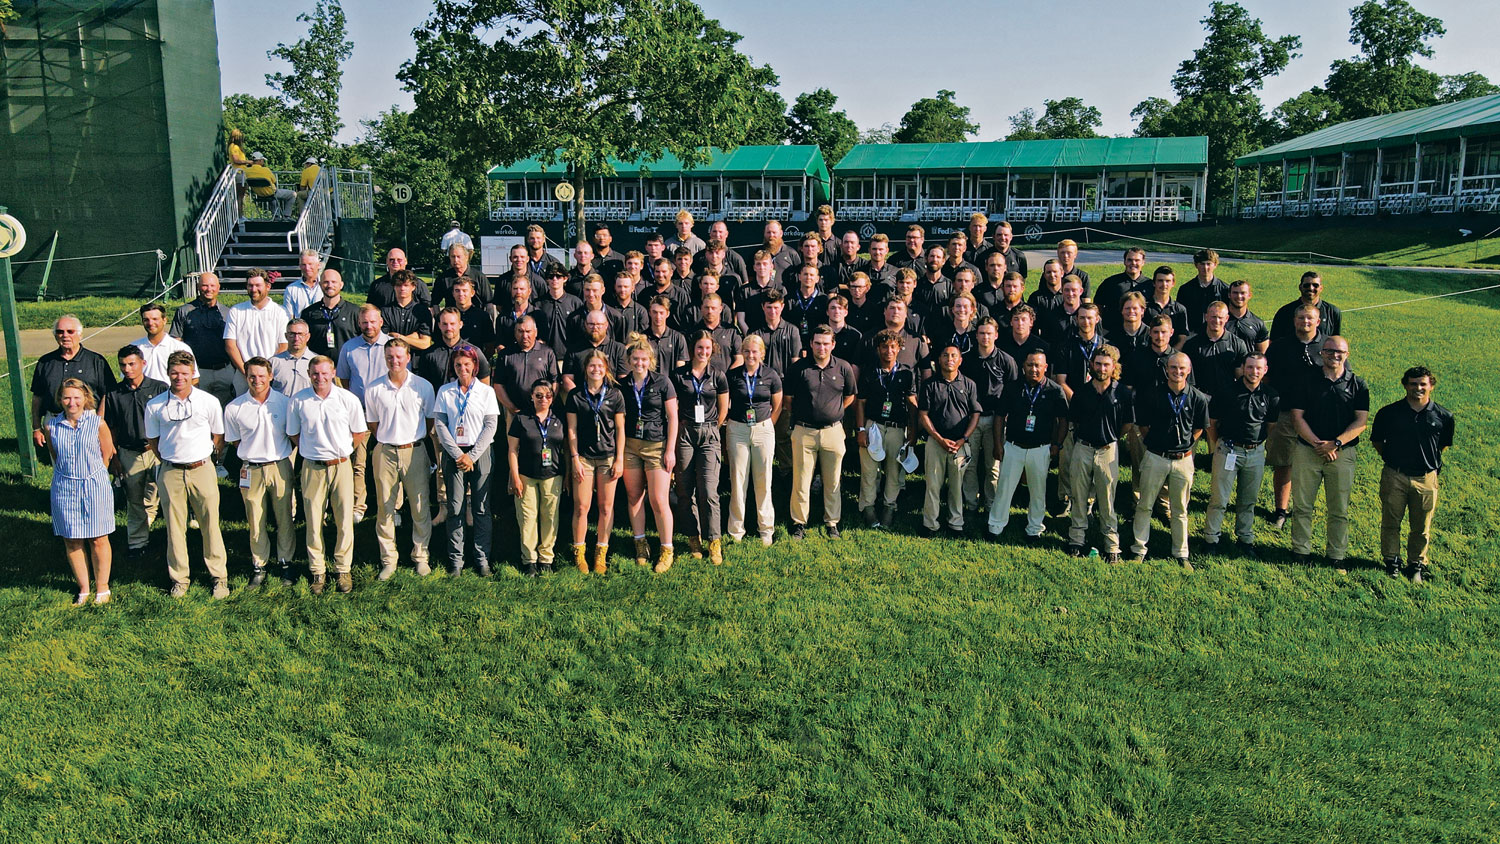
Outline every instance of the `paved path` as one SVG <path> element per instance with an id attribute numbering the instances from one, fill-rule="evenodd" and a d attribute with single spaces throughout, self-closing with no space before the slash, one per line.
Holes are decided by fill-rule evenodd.
<path id="1" fill-rule="evenodd" d="M 103 355 L 112 362 L 116 351 L 123 345 L 139 338 L 143 332 L 139 324 L 94 330 L 99 332 L 90 338 L 91 331 L 85 327 L 85 346 Z M 19 331 L 23 357 L 38 357 L 56 348 L 56 344 L 49 329 L 32 329 Z M 3 357 L 3 349 L 0 349 L 0 357 Z"/>

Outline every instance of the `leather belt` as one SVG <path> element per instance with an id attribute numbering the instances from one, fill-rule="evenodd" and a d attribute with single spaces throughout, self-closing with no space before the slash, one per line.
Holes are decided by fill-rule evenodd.
<path id="1" fill-rule="evenodd" d="M 1151 453 L 1166 459 L 1174 461 L 1188 456 L 1193 452 L 1190 450 L 1179 451 L 1171 452 L 1162 452 L 1151 450 Z"/>
<path id="2" fill-rule="evenodd" d="M 329 460 L 307 459 L 307 462 L 326 467 L 334 466 L 345 462 L 349 460 L 349 457 L 341 457 Z"/>
<path id="3" fill-rule="evenodd" d="M 1096 445 L 1090 442 L 1080 439 L 1075 436 L 1074 438 L 1075 444 L 1082 445 L 1096 451 L 1103 450 L 1116 444 L 1113 442 L 1103 445 Z"/>
<path id="4" fill-rule="evenodd" d="M 175 470 L 183 470 L 183 471 L 195 469 L 204 466 L 210 462 L 207 458 L 193 463 L 179 463 L 169 462 L 169 466 Z"/>
<path id="5" fill-rule="evenodd" d="M 417 442 L 411 442 L 413 443 L 401 444 L 380 443 L 378 444 L 388 448 L 400 450 L 410 449 L 417 445 Z"/>
<path id="6" fill-rule="evenodd" d="M 245 461 L 246 464 L 252 467 L 257 468 L 274 465 L 281 463 L 284 459 L 263 462 L 251 461 Z"/>

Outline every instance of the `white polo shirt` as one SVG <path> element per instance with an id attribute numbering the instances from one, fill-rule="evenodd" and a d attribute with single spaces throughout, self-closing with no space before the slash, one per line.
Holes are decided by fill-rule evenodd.
<path id="1" fill-rule="evenodd" d="M 299 437 L 297 450 L 306 459 L 327 461 L 349 456 L 353 451 L 353 435 L 368 431 L 368 425 L 363 408 L 353 394 L 333 384 L 327 397 L 319 397 L 312 387 L 303 390 L 290 400 L 286 424 L 286 434 Z"/>
<path id="2" fill-rule="evenodd" d="M 377 425 L 374 435 L 377 442 L 393 445 L 404 445 L 415 442 L 426 436 L 426 422 L 434 406 L 435 394 L 431 384 L 425 379 L 409 372 L 407 378 L 399 387 L 392 383 L 388 375 L 383 376 L 369 385 L 364 398 L 367 422 Z"/>
<path id="3" fill-rule="evenodd" d="M 278 346 L 285 342 L 285 332 L 289 319 L 285 310 L 279 307 L 268 298 L 260 308 L 247 301 L 230 307 L 222 339 L 235 341 L 244 361 L 257 356 L 269 359 L 277 353 Z"/>
<path id="4" fill-rule="evenodd" d="M 145 436 L 149 439 L 158 439 L 157 450 L 162 460 L 169 463 L 185 464 L 198 462 L 210 458 L 213 451 L 213 436 L 225 433 L 223 411 L 217 399 L 204 390 L 193 388 L 186 399 L 180 399 L 169 390 L 151 399 L 145 406 Z"/>
<path id="5" fill-rule="evenodd" d="M 446 428 L 460 447 L 467 448 L 474 446 L 487 417 L 500 415 L 499 404 L 493 388 L 476 380 L 466 394 L 462 391 L 457 381 L 446 383 L 439 389 L 430 415 L 437 424 Z M 464 433 L 461 437 L 458 432 L 461 428 Z"/>
<path id="6" fill-rule="evenodd" d="M 172 353 L 182 351 L 192 354 L 192 349 L 184 341 L 167 334 L 160 343 L 153 345 L 145 335 L 131 344 L 140 349 L 144 362 L 144 374 L 146 378 L 157 380 L 170 384 L 167 374 L 167 361 Z M 197 379 L 200 373 L 196 365 L 196 357 L 192 376 Z"/>
<path id="7" fill-rule="evenodd" d="M 248 392 L 231 401 L 224 409 L 225 441 L 238 444 L 237 455 L 244 461 L 256 463 L 275 462 L 290 456 L 292 452 L 292 445 L 286 431 L 290 400 L 281 393 L 271 389 L 265 402 L 256 401 Z"/>
<path id="8" fill-rule="evenodd" d="M 322 294 L 320 285 L 307 286 L 300 277 L 289 283 L 283 291 L 283 310 L 289 320 L 300 317 L 303 310 L 311 304 L 321 299 Z"/>
<path id="9" fill-rule="evenodd" d="M 385 346 L 390 337 L 382 331 L 373 343 L 366 341 L 362 334 L 345 342 L 339 351 L 336 366 L 336 375 L 358 399 L 363 400 L 366 388 L 377 379 L 386 375 L 388 368 L 385 359 Z"/>

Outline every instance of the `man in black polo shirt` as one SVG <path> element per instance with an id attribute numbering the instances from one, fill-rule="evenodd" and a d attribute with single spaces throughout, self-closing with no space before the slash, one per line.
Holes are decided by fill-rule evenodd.
<path id="1" fill-rule="evenodd" d="M 1143 276 L 1143 269 L 1147 258 L 1145 250 L 1139 247 L 1129 247 L 1123 255 L 1123 271 L 1110 276 L 1102 281 L 1095 292 L 1094 300 L 1099 307 L 1102 326 L 1107 333 L 1114 334 L 1121 327 L 1121 300 L 1129 292 L 1138 292 L 1148 298 L 1153 292 L 1150 280 Z"/>
<path id="2" fill-rule="evenodd" d="M 972 455 L 970 439 L 977 425 L 981 410 L 977 388 L 973 381 L 959 372 L 962 354 L 956 345 L 948 344 L 937 354 L 937 371 L 919 390 L 917 411 L 918 423 L 927 436 L 924 464 L 927 485 L 923 514 L 923 535 L 931 537 L 939 533 L 942 502 L 945 491 L 949 511 L 947 526 L 952 533 L 961 536 L 964 529 L 963 477 Z"/>
<path id="3" fill-rule="evenodd" d="M 1193 570 L 1189 552 L 1187 507 L 1194 476 L 1193 448 L 1209 425 L 1209 398 L 1190 385 L 1191 362 L 1187 355 L 1175 352 L 1167 361 L 1165 385 L 1161 388 L 1138 394 L 1136 404 L 1136 423 L 1140 427 L 1145 452 L 1142 458 L 1134 520 L 1132 553 L 1138 562 L 1144 562 L 1151 529 L 1152 506 L 1164 485 L 1167 489 L 1168 511 L 1172 537 L 1171 555 L 1188 573 Z"/>
<path id="4" fill-rule="evenodd" d="M 783 318 L 797 327 L 804 344 L 808 345 L 812 332 L 827 321 L 828 296 L 820 289 L 820 270 L 813 255 L 813 260 L 795 268 L 793 280 L 785 293 Z M 808 242 L 817 242 L 810 238 Z"/>
<path id="5" fill-rule="evenodd" d="M 1119 352 L 1107 343 L 1095 349 L 1089 359 L 1089 381 L 1078 385 L 1070 400 L 1068 414 L 1071 430 L 1071 445 L 1065 458 L 1069 461 L 1070 497 L 1073 501 L 1067 551 L 1073 557 L 1084 557 L 1089 514 L 1088 503 L 1092 498 L 1108 563 L 1120 563 L 1118 521 L 1115 511 L 1115 493 L 1119 477 L 1119 440 L 1134 423 L 1134 394 L 1130 388 L 1119 384 Z"/>
<path id="6" fill-rule="evenodd" d="M 892 526 L 898 497 L 906 474 L 899 457 L 904 445 L 915 445 L 916 429 L 912 422 L 916 408 L 917 373 L 910 367 L 900 364 L 897 358 L 906 340 L 899 330 L 883 329 L 873 337 L 876 359 L 861 369 L 855 419 L 858 430 L 856 437 L 861 465 L 861 480 L 858 505 L 867 527 Z M 883 459 L 877 461 L 870 453 L 870 427 L 878 428 L 884 451 Z M 878 492 L 882 501 L 879 513 L 874 509 Z"/>
<path id="7" fill-rule="evenodd" d="M 514 340 L 506 354 L 497 362 L 496 394 L 509 419 L 521 412 L 532 413 L 531 388 L 539 379 L 554 383 L 559 376 L 559 365 L 554 350 L 538 342 L 535 321 L 528 315 L 518 321 L 514 329 Z"/>
<path id="8" fill-rule="evenodd" d="M 432 287 L 432 305 L 439 307 L 455 304 L 451 294 L 452 286 L 455 279 L 461 276 L 467 276 L 474 285 L 476 301 L 481 305 L 490 304 L 495 300 L 489 280 L 480 269 L 471 263 L 471 252 L 460 242 L 451 245 L 448 251 L 449 266 L 436 275 Z"/>
<path id="9" fill-rule="evenodd" d="M 500 290 L 503 301 L 496 304 L 494 327 L 495 344 L 498 351 L 507 352 L 515 341 L 516 327 L 521 320 L 534 314 L 536 310 L 532 303 L 533 287 L 530 280 L 525 278 L 514 278 L 509 287 Z"/>
<path id="10" fill-rule="evenodd" d="M 1021 363 L 1021 379 L 1006 387 L 1001 400 L 1001 411 L 995 420 L 994 433 L 998 451 L 1003 454 L 997 490 L 988 518 L 988 537 L 998 542 L 1009 522 L 1012 502 L 1024 471 L 1030 494 L 1026 537 L 1030 540 L 1040 539 L 1043 529 L 1047 472 L 1051 459 L 1058 454 L 1066 431 L 1067 419 L 1067 402 L 1059 387 L 1047 377 L 1048 364 L 1045 352 L 1038 350 L 1028 354 Z"/>
<path id="11" fill-rule="evenodd" d="M 389 250 L 386 257 L 387 273 L 373 282 L 366 296 L 367 302 L 383 308 L 395 301 L 393 278 L 395 273 L 408 268 L 408 258 L 403 249 L 397 247 Z M 414 296 L 425 305 L 432 306 L 431 292 L 424 281 L 418 279 Z M 199 365 L 201 371 L 203 367 L 201 361 Z"/>
<path id="12" fill-rule="evenodd" d="M 1280 412 L 1280 396 L 1264 382 L 1268 366 L 1264 355 L 1250 353 L 1242 363 L 1240 377 L 1211 398 L 1209 440 L 1213 442 L 1211 496 L 1205 523 L 1205 551 L 1216 552 L 1219 546 L 1221 529 L 1232 494 L 1235 498 L 1235 537 L 1241 553 L 1254 559 L 1257 555 L 1254 544 L 1254 507 L 1260 491 L 1266 460 L 1266 441 L 1273 432 Z"/>
<path id="13" fill-rule="evenodd" d="M 127 344 L 117 354 L 121 375 L 120 383 L 100 399 L 99 413 L 110 431 L 116 451 L 110 465 L 111 472 L 122 482 L 126 496 L 128 557 L 137 558 L 143 555 L 149 542 L 149 529 L 158 511 L 157 470 L 160 461 L 147 446 L 144 430 L 145 404 L 169 388 L 165 382 L 144 378 L 144 360 L 137 346 Z"/>
<path id="14" fill-rule="evenodd" d="M 1268 328 L 1262 320 L 1247 307 L 1253 295 L 1249 281 L 1240 280 L 1230 283 L 1227 299 L 1228 311 L 1228 320 L 1226 330 L 1242 339 L 1252 351 L 1265 354 L 1269 344 L 1270 336 Z"/>
<path id="15" fill-rule="evenodd" d="M 1345 338 L 1332 334 L 1322 343 L 1322 367 L 1287 398 L 1299 439 L 1292 456 L 1292 551 L 1297 562 L 1310 563 L 1313 513 L 1319 488 L 1324 488 L 1327 517 L 1325 554 L 1330 563 L 1340 565 L 1348 552 L 1348 508 L 1357 461 L 1357 446 L 1369 420 L 1369 392 L 1366 383 L 1348 369 L 1349 345 Z"/>
<path id="16" fill-rule="evenodd" d="M 995 418 L 1002 412 L 1001 401 L 1005 388 L 1019 379 L 1019 368 L 1014 358 L 998 348 L 999 329 L 994 319 L 987 317 L 980 320 L 975 331 L 976 351 L 964 357 L 960 370 L 974 382 L 979 396 L 981 411 L 976 428 L 969 440 L 975 445 L 965 474 L 963 491 L 966 508 L 987 513 L 993 501 L 999 474 L 999 454 L 994 435 Z"/>
<path id="17" fill-rule="evenodd" d="M 536 223 L 527 226 L 525 241 L 528 253 L 527 264 L 529 274 L 534 278 L 543 278 L 547 267 L 560 262 L 545 250 L 547 238 L 544 228 Z"/>
<path id="18" fill-rule="evenodd" d="M 1326 337 L 1320 329 L 1320 312 L 1314 304 L 1300 305 L 1294 318 L 1294 334 L 1271 342 L 1267 352 L 1269 371 L 1267 377 L 1269 385 L 1281 399 L 1279 416 L 1267 442 L 1267 463 L 1273 467 L 1273 492 L 1275 508 L 1269 521 L 1273 528 L 1281 529 L 1290 516 L 1291 496 L 1292 459 L 1298 438 L 1296 427 L 1292 422 L 1289 397 L 1310 377 L 1321 369 L 1321 348 Z"/>
<path id="19" fill-rule="evenodd" d="M 827 291 L 832 292 L 840 288 L 847 288 L 854 274 L 858 272 L 865 272 L 866 262 L 858 256 L 861 244 L 858 232 L 850 230 L 844 233 L 838 242 L 839 246 L 837 258 L 830 263 L 826 277 Z"/>
<path id="20" fill-rule="evenodd" d="M 801 263 L 801 258 L 794 249 L 783 241 L 783 228 L 781 222 L 773 219 L 767 221 L 764 227 L 763 249 L 771 258 L 774 277 L 778 279 L 789 268 Z"/>
<path id="21" fill-rule="evenodd" d="M 668 296 L 655 296 L 647 303 L 648 325 L 644 335 L 655 349 L 657 362 L 657 371 L 669 375 L 690 360 L 691 353 L 687 339 L 682 333 L 670 327 L 670 319 L 675 307 L 673 301 Z"/>
<path id="22" fill-rule="evenodd" d="M 880 328 L 893 330 L 903 335 L 904 342 L 899 354 L 898 361 L 918 372 L 919 378 L 930 372 L 929 347 L 926 338 L 908 330 L 908 317 L 907 304 L 894 297 L 887 300 L 884 308 L 883 319 Z M 869 334 L 863 354 L 863 365 L 869 365 L 875 361 L 878 353 L 873 336 Z"/>
<path id="23" fill-rule="evenodd" d="M 426 348 L 432 343 L 433 319 L 431 309 L 416 299 L 415 292 L 418 281 L 410 270 L 400 270 L 393 274 L 392 281 L 396 299 L 390 304 L 380 309 L 385 333 L 392 338 L 398 337 L 407 343 L 415 353 Z"/>
<path id="24" fill-rule="evenodd" d="M 925 239 L 925 229 L 919 224 L 910 224 L 907 228 L 904 240 L 904 249 L 898 252 L 890 259 L 890 263 L 898 269 L 906 267 L 910 267 L 920 275 L 925 269 L 927 261 L 924 245 Z"/>
<path id="25" fill-rule="evenodd" d="M 456 307 L 442 309 L 437 318 L 437 334 L 430 347 L 418 354 L 413 368 L 416 374 L 428 381 L 435 390 L 450 382 L 458 380 L 452 364 L 452 352 L 466 342 L 482 350 L 478 344 L 466 340 L 462 335 L 463 328 L 462 315 Z M 477 363 L 475 378 L 488 386 L 491 381 L 491 367 L 481 350 Z"/>
<path id="26" fill-rule="evenodd" d="M 305 307 L 299 317 L 308 324 L 310 334 L 308 346 L 314 353 L 336 359 L 344 343 L 360 334 L 358 323 L 359 307 L 342 299 L 341 292 L 344 285 L 341 274 L 331 269 L 322 271 L 319 283 L 323 298 Z"/>
<path id="27" fill-rule="evenodd" d="M 1237 336 L 1227 332 L 1227 305 L 1219 300 L 1207 304 L 1203 319 L 1203 330 L 1187 339 L 1181 350 L 1192 359 L 1195 386 L 1213 398 L 1234 382 L 1239 365 L 1250 352 L 1249 347 Z M 1214 442 L 1211 434 L 1209 444 L 1212 449 Z"/>
<path id="28" fill-rule="evenodd" d="M 463 340 L 477 347 L 482 353 L 482 357 L 488 357 L 493 353 L 498 345 L 496 326 L 497 313 L 495 304 L 481 305 L 475 300 L 472 281 L 466 277 L 455 280 L 452 291 L 455 304 L 450 308 L 458 312 L 461 322 L 461 336 Z"/>
<path id="29" fill-rule="evenodd" d="M 1182 344 L 1191 332 L 1185 307 L 1179 302 L 1172 298 L 1172 291 L 1175 284 L 1175 272 L 1170 266 L 1162 265 L 1154 271 L 1152 279 L 1152 294 L 1147 298 L 1145 320 L 1149 326 L 1157 316 L 1166 315 L 1172 319 L 1175 338 L 1174 347 L 1180 349 Z"/>
<path id="30" fill-rule="evenodd" d="M 567 271 L 555 265 L 548 268 L 544 275 L 546 283 L 543 293 L 535 301 L 536 311 L 532 314 L 537 323 L 539 340 L 560 353 L 569 346 L 568 316 L 575 312 L 583 303 L 580 298 L 566 291 Z"/>
<path id="31" fill-rule="evenodd" d="M 1029 272 L 1027 259 L 1021 251 L 1011 249 L 1013 234 L 1011 223 L 1000 220 L 991 236 L 993 245 L 991 251 L 997 252 L 1005 257 L 1007 265 L 1007 271 L 1019 273 L 1024 281 Z"/>
<path id="32" fill-rule="evenodd" d="M 688 336 L 696 335 L 700 331 L 708 332 L 713 338 L 715 343 L 713 365 L 724 373 L 743 364 L 741 350 L 742 336 L 736 327 L 725 322 L 723 318 L 723 301 L 718 294 L 706 294 L 700 304 L 701 312 L 701 321 L 689 328 Z"/>
<path id="33" fill-rule="evenodd" d="M 1177 292 L 1177 300 L 1187 311 L 1187 324 L 1190 330 L 1196 332 L 1203 326 L 1203 316 L 1210 302 L 1226 302 L 1228 297 L 1228 285 L 1216 278 L 1214 272 L 1219 262 L 1217 254 L 1213 249 L 1200 249 L 1193 255 L 1196 272 L 1195 278 L 1185 283 Z M 1198 369 L 1200 383 L 1204 374 Z"/>
<path id="34" fill-rule="evenodd" d="M 1400 576 L 1400 531 L 1402 518 L 1410 514 L 1407 559 L 1413 583 L 1421 583 L 1430 577 L 1428 550 L 1430 533 L 1439 493 L 1439 474 L 1444 450 L 1452 445 L 1455 427 L 1454 415 L 1430 399 L 1437 377 L 1423 365 L 1407 369 L 1402 378 L 1405 398 L 1381 408 L 1376 414 L 1371 432 L 1371 442 L 1384 461 L 1380 485 L 1382 508 L 1381 531 L 1381 551 L 1389 576 Z"/>
<path id="35" fill-rule="evenodd" d="M 196 299 L 177 307 L 168 333 L 183 340 L 193 352 L 200 373 L 199 388 L 209 392 L 224 405 L 235 398 L 235 370 L 226 350 L 224 338 L 225 324 L 229 317 L 229 308 L 218 301 L 221 282 L 215 273 L 205 272 L 199 275 L 197 282 L 197 294 Z"/>
<path id="36" fill-rule="evenodd" d="M 63 381 L 73 377 L 82 380 L 98 396 L 102 396 L 114 388 L 116 381 L 113 371 L 104 357 L 82 346 L 83 328 L 80 320 L 71 314 L 59 318 L 54 324 L 53 331 L 58 348 L 43 355 L 34 368 L 30 387 L 32 395 L 31 410 L 31 423 L 33 442 L 38 449 L 46 448 L 43 430 L 47 418 L 63 411 L 56 401 L 57 392 Z"/>
<path id="37" fill-rule="evenodd" d="M 1321 331 L 1327 336 L 1339 335 L 1341 328 L 1341 312 L 1339 308 L 1323 299 L 1323 281 L 1319 273 L 1309 270 L 1303 274 L 1299 282 L 1300 298 L 1278 309 L 1273 318 L 1269 333 L 1272 340 L 1295 333 L 1295 313 L 1301 305 L 1310 304 L 1315 306 L 1319 309 Z"/>
<path id="38" fill-rule="evenodd" d="M 782 292 L 779 288 L 768 290 L 760 296 L 761 327 L 751 333 L 762 338 L 766 347 L 764 365 L 776 372 L 785 382 L 794 363 L 802 357 L 804 348 L 800 333 L 795 326 L 782 319 L 784 305 Z M 776 460 L 784 466 L 789 465 L 792 459 L 790 434 L 792 413 L 780 413 L 775 421 L 777 446 Z"/>
<path id="39" fill-rule="evenodd" d="M 855 372 L 850 364 L 833 356 L 835 342 L 833 334 L 825 325 L 811 334 L 811 355 L 792 366 L 785 380 L 784 390 L 791 397 L 792 419 L 791 439 L 793 482 L 790 508 L 792 539 L 803 539 L 810 512 L 810 500 L 814 470 L 818 468 L 822 477 L 824 517 L 828 539 L 840 539 L 838 524 L 841 514 L 841 467 L 846 448 L 842 421 L 846 410 L 854 401 L 857 386 Z"/>
<path id="40" fill-rule="evenodd" d="M 642 287 L 635 294 L 643 306 L 649 308 L 649 302 L 659 296 L 666 297 L 671 303 L 671 311 L 675 314 L 686 310 L 691 302 L 691 291 L 674 280 L 674 263 L 664 258 L 659 260 L 651 267 L 652 275 L 650 282 L 643 283 Z"/>
<path id="41" fill-rule="evenodd" d="M 628 274 L 622 273 L 615 278 L 613 289 L 614 297 L 606 306 L 606 312 L 611 318 L 613 339 L 623 343 L 627 342 L 631 334 L 636 333 L 645 334 L 649 327 L 649 314 L 645 307 L 634 300 L 635 282 Z M 670 262 L 666 263 L 670 273 Z"/>
<path id="42" fill-rule="evenodd" d="M 1051 351 L 1049 344 L 1037 335 L 1034 329 L 1036 313 L 1029 305 L 1021 304 L 1011 311 L 1009 332 L 1003 332 L 996 344 L 1022 366 L 1027 356 L 1039 351 L 1046 355 Z"/>
<path id="43" fill-rule="evenodd" d="M 597 222 L 591 227 L 594 257 L 594 263 L 601 277 L 611 278 L 624 268 L 624 255 L 612 249 L 612 232 L 608 224 L 603 222 Z"/>
<path id="44" fill-rule="evenodd" d="M 569 347 L 561 378 L 565 393 L 571 393 L 584 379 L 585 356 L 596 349 L 607 355 L 617 379 L 629 369 L 625 346 L 609 338 L 609 320 L 601 309 L 587 313 L 582 323 L 582 331 L 574 346 Z"/>

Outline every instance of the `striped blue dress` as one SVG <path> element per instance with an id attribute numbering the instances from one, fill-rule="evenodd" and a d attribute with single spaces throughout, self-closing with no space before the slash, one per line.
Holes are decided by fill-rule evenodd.
<path id="1" fill-rule="evenodd" d="M 95 411 L 85 411 L 76 428 L 60 414 L 52 418 L 48 425 L 48 435 L 56 453 L 51 491 L 52 518 L 55 536 L 72 539 L 93 539 L 110 534 L 115 530 L 114 494 L 110 478 L 99 447 L 100 418 Z"/>

